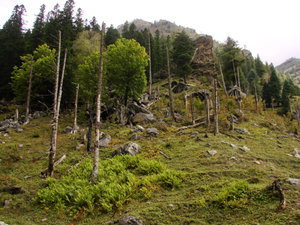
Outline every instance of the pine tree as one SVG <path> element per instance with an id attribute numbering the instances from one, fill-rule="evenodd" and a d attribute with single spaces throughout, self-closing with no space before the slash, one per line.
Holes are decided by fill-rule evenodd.
<path id="1" fill-rule="evenodd" d="M 295 88 L 292 80 L 290 78 L 286 80 L 285 81 L 283 86 L 281 102 L 282 102 L 282 112 L 283 114 L 287 114 L 287 113 L 290 109 L 290 99 L 295 93 Z"/>
<path id="2" fill-rule="evenodd" d="M 44 43 L 45 29 L 44 31 L 45 25 L 45 6 L 44 4 L 40 7 L 40 11 L 34 23 L 32 32 L 31 37 L 30 44 L 30 53 L 40 45 Z"/>
<path id="3" fill-rule="evenodd" d="M 107 30 L 105 37 L 105 45 L 106 47 L 110 45 L 115 43 L 118 38 L 120 38 L 120 34 L 118 30 L 116 29 L 111 25 Z"/>

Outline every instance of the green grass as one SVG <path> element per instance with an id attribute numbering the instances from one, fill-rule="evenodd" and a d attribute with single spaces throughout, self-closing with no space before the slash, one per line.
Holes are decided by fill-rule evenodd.
<path id="1" fill-rule="evenodd" d="M 181 136 L 176 129 L 187 123 L 190 115 L 186 115 L 182 124 L 176 124 L 168 118 L 163 118 L 162 109 L 167 101 L 164 97 L 151 109 L 165 122 L 159 122 L 145 127 L 157 127 L 162 133 L 156 137 L 148 137 L 145 132 L 141 134 L 142 138 L 135 143 L 141 145 L 140 158 L 154 160 L 166 168 L 184 172 L 185 176 L 181 183 L 175 182 L 177 188 L 170 189 L 153 183 L 150 194 L 147 188 L 139 190 L 142 195 L 127 199 L 121 207 L 114 206 L 112 211 L 104 212 L 102 207 L 95 207 L 90 212 L 86 211 L 76 224 L 103 224 L 108 221 L 118 220 L 125 213 L 138 216 L 147 224 L 300 224 L 300 190 L 284 181 L 288 178 L 300 178 L 300 160 L 287 154 L 292 154 L 294 148 L 300 149 L 300 143 L 298 139 L 288 134 L 295 128 L 294 124 L 270 111 L 263 112 L 260 106 L 257 114 L 251 98 L 243 101 L 244 119 L 241 124 L 236 125 L 237 128 L 245 128 L 251 133 L 242 135 L 234 131 L 229 131 L 226 116 L 232 109 L 226 105 L 221 105 L 220 122 L 220 129 L 235 138 L 222 134 L 215 136 L 210 133 L 208 138 L 204 138 L 205 127 L 184 130 Z M 20 134 L 12 131 L 8 138 L 1 134 L 0 139 L 6 143 L 0 145 L 0 190 L 11 185 L 20 185 L 25 192 L 20 194 L 13 195 L 6 192 L 0 192 L 0 220 L 8 224 L 68 224 L 73 220 L 75 215 L 70 216 L 67 210 L 57 210 L 52 206 L 40 205 L 35 200 L 38 192 L 47 186 L 47 180 L 40 177 L 40 172 L 47 167 L 51 131 L 49 118 L 45 117 L 34 120 L 24 127 L 24 132 Z M 66 179 L 69 170 L 72 166 L 86 157 L 88 161 L 92 160 L 93 154 L 87 154 L 85 148 L 76 151 L 76 146 L 83 140 L 79 134 L 73 135 L 63 133 L 64 126 L 72 124 L 71 115 L 63 114 L 60 120 L 60 125 L 58 137 L 57 158 L 67 153 L 67 158 L 59 165 L 55 169 L 54 177 L 57 183 Z M 118 147 L 112 147 L 116 144 L 122 145 L 128 142 L 131 128 L 107 123 L 102 131 L 112 136 L 112 141 L 108 148 L 100 149 L 100 164 L 103 165 L 111 159 L 111 153 Z M 266 189 L 276 178 L 282 181 L 287 202 L 287 208 L 283 210 L 278 210 L 279 198 L 271 192 Z M 246 146 L 251 150 L 246 152 L 233 148 L 222 141 L 234 144 L 239 147 Z M 144 171 L 149 171 L 150 166 L 143 166 L 135 174 L 142 178 Z M 211 158 L 203 155 L 209 150 L 216 150 L 217 154 Z M 166 184 L 175 181 L 169 180 L 171 175 L 162 178 Z M 11 199 L 11 203 L 6 207 L 2 207 L 3 201 Z M 157 150 L 161 151 L 169 156 L 171 160 L 166 159 Z M 197 136 L 190 136 L 191 131 L 199 131 Z M 151 181 L 143 179 L 145 185 L 152 185 Z M 200 106 L 196 115 L 204 114 Z M 87 121 L 80 121 L 83 129 Z M 23 144 L 24 148 L 19 148 L 18 144 Z"/>

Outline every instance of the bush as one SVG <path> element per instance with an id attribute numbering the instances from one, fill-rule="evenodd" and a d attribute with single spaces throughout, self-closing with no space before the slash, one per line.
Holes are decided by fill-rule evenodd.
<path id="1" fill-rule="evenodd" d="M 85 159 L 79 166 L 75 168 L 67 175 L 60 180 L 52 178 L 47 178 L 47 187 L 39 190 L 35 198 L 36 202 L 44 207 L 52 207 L 56 209 L 68 212 L 72 215 L 77 213 L 80 209 L 85 208 L 87 212 L 92 212 L 95 207 L 107 212 L 120 207 L 131 198 L 143 197 L 150 198 L 153 190 L 157 190 L 159 186 L 171 188 L 178 187 L 183 178 L 183 174 L 172 170 L 166 170 L 165 166 L 159 162 L 152 160 L 143 159 L 140 157 L 134 157 L 128 156 L 117 156 L 111 159 L 103 161 L 99 164 L 99 172 L 96 185 L 90 184 L 90 178 L 92 170 L 92 159 Z"/>

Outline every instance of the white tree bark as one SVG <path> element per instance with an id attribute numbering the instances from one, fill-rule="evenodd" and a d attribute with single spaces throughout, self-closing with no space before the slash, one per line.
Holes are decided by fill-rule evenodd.
<path id="1" fill-rule="evenodd" d="M 33 57 L 31 60 L 30 71 L 28 85 L 28 90 L 27 94 L 26 107 L 25 120 L 24 124 L 27 124 L 29 121 L 30 101 L 31 93 L 32 79 L 33 63 Z"/>
<path id="2" fill-rule="evenodd" d="M 214 135 L 217 135 L 219 133 L 218 120 L 218 103 L 217 88 L 217 81 L 218 80 L 214 79 L 214 122 L 215 126 Z"/>
<path id="3" fill-rule="evenodd" d="M 79 83 L 76 88 L 75 99 L 75 101 L 74 106 L 75 104 L 74 111 L 74 119 L 72 133 L 74 133 L 75 134 L 77 130 L 77 113 L 78 101 L 79 87 Z"/>
<path id="4" fill-rule="evenodd" d="M 151 65 L 152 67 L 151 62 L 151 50 L 150 35 L 150 31 L 149 33 L 149 38 L 148 42 L 149 52 L 149 95 L 151 100 L 152 98 L 152 74 Z"/>
<path id="5" fill-rule="evenodd" d="M 99 158 L 99 145 L 100 131 L 100 127 L 101 107 L 101 93 L 102 87 L 103 67 L 103 59 L 104 43 L 105 23 L 102 23 L 101 39 L 100 44 L 100 53 L 99 72 L 98 85 L 97 96 L 97 100 L 96 117 L 96 121 L 95 140 L 95 147 L 93 165 L 93 169 L 91 177 L 91 181 L 92 183 L 96 183 L 97 178 L 98 174 Z"/>

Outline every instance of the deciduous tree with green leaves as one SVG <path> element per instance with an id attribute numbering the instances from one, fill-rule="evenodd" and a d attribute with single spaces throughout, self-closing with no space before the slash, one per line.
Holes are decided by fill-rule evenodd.
<path id="1" fill-rule="evenodd" d="M 149 57 L 146 52 L 144 47 L 142 47 L 139 43 L 132 39 L 130 40 L 123 38 L 117 40 L 115 44 L 108 46 L 108 49 L 104 56 L 105 59 L 104 64 L 107 70 L 108 82 L 109 87 L 115 90 L 115 92 L 123 101 L 126 106 L 129 98 L 135 99 L 139 98 L 142 94 L 146 85 L 146 78 L 145 69 L 148 64 Z"/>

